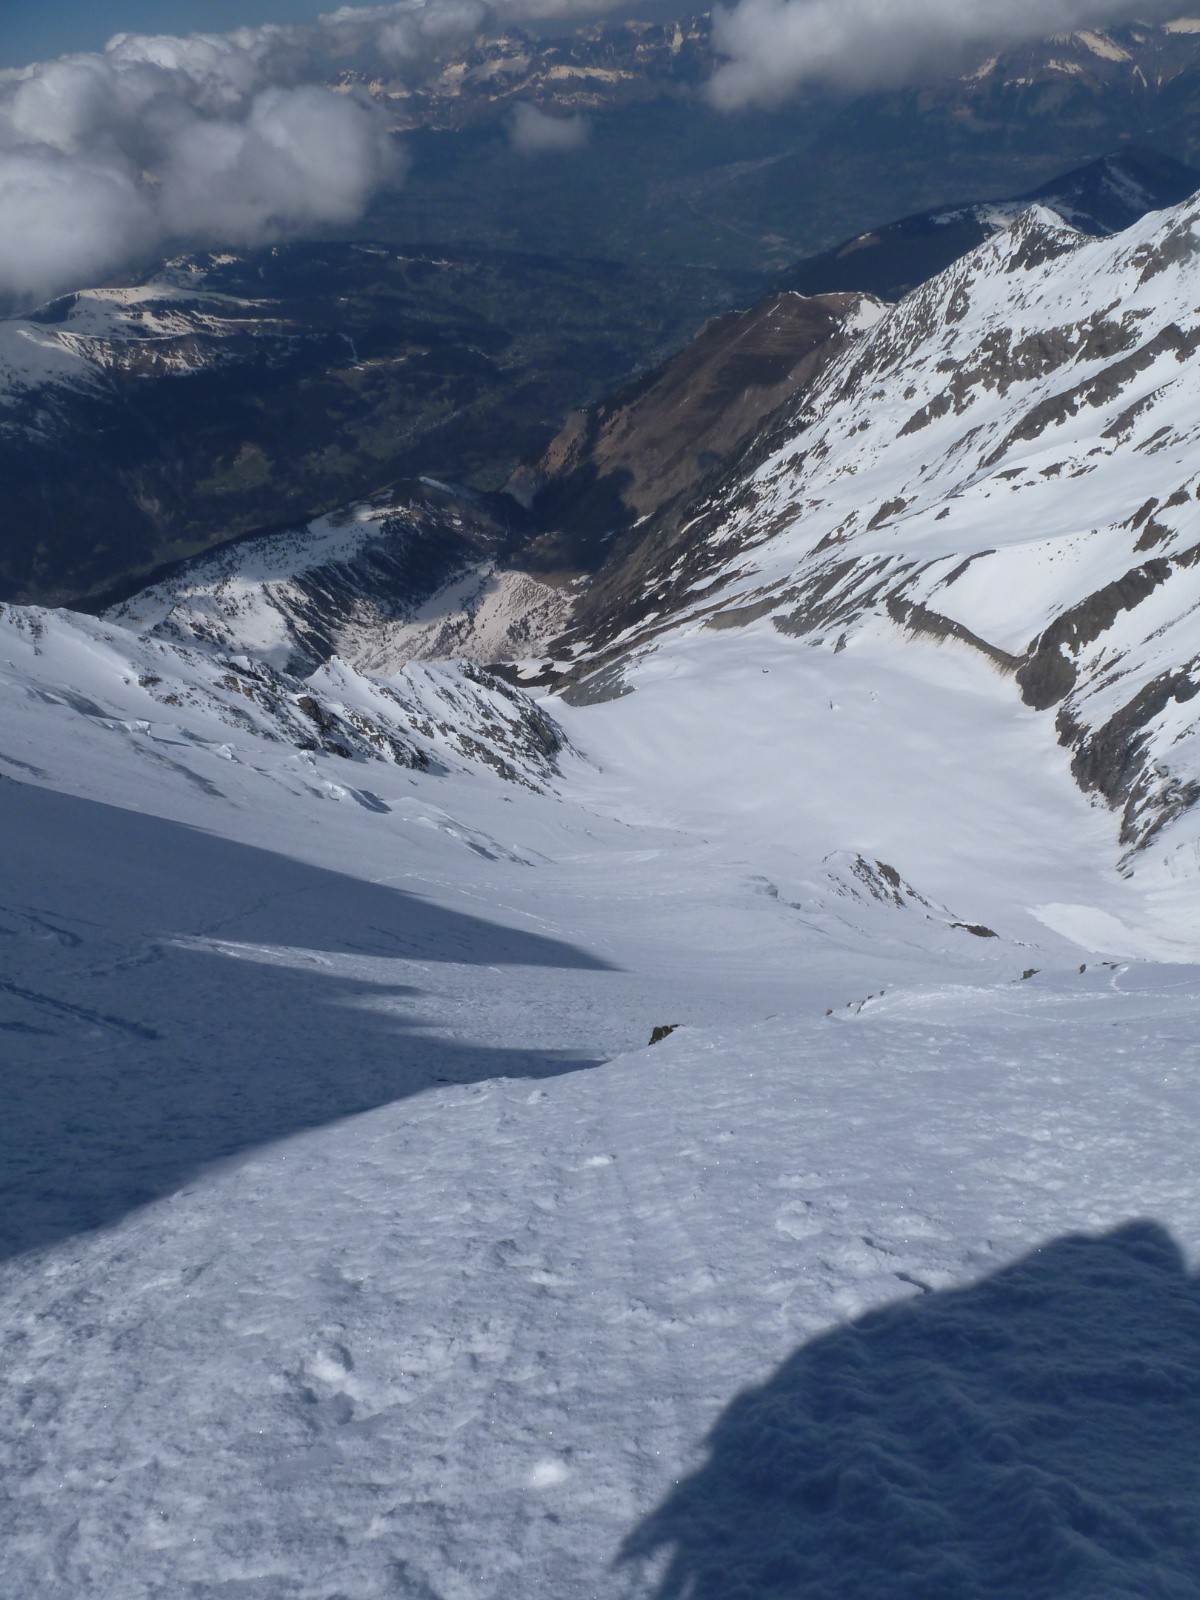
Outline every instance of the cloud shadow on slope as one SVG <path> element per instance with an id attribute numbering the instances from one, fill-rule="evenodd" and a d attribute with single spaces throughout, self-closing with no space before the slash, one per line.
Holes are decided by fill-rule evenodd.
<path id="1" fill-rule="evenodd" d="M 420 990 L 392 981 L 391 962 L 446 963 L 601 971 L 608 965 L 578 947 L 433 905 L 403 891 L 317 868 L 183 825 L 3 780 L 0 799 L 0 1259 L 115 1221 L 132 1208 L 172 1192 L 203 1167 L 276 1140 L 417 1094 L 435 1083 L 546 1077 L 598 1064 L 570 1051 L 496 1048 L 422 1034 L 436 1019 L 420 1016 Z M 372 981 L 336 971 L 338 956 L 373 957 Z"/>
<path id="2" fill-rule="evenodd" d="M 736 1397 L 711 1430 L 707 1463 L 677 1487 L 625 1542 L 620 1560 L 666 1559 L 655 1600 L 1075 1600 L 1196 1600 L 1200 1584 L 1200 1281 L 1189 1276 L 1171 1236 L 1154 1223 L 1133 1222 L 1101 1237 L 1064 1237 L 966 1290 L 936 1293 L 870 1314 L 798 1350 L 767 1382 Z"/>

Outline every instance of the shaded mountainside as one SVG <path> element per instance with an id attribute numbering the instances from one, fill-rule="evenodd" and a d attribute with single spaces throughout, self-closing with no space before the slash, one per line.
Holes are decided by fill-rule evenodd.
<path id="1" fill-rule="evenodd" d="M 586 570 L 594 566 L 608 535 L 655 513 L 689 492 L 710 471 L 733 458 L 768 415 L 812 381 L 850 333 L 871 324 L 880 308 L 860 296 L 832 294 L 816 299 L 784 293 L 710 324 L 683 352 L 628 391 L 572 417 L 534 468 L 517 476 L 509 489 L 530 505 L 539 522 L 553 531 L 523 554 L 543 566 Z"/>
<path id="2" fill-rule="evenodd" d="M 675 348 L 747 281 L 702 271 L 656 272 L 609 263 L 557 260 L 500 252 L 423 252 L 333 244 L 280 247 L 248 255 L 180 260 L 139 288 L 95 290 L 67 296 L 26 318 L 0 322 L 0 479 L 6 488 L 0 548 L 0 596 L 56 602 L 94 595 L 245 531 L 299 521 L 422 471 L 498 488 L 519 457 L 540 448 L 564 415 Z"/>

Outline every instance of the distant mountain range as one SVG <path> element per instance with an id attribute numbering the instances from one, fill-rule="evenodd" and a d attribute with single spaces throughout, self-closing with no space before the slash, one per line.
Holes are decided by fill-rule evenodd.
<path id="1" fill-rule="evenodd" d="M 0 548 L 0 596 L 55 602 L 131 591 L 166 564 L 264 527 L 285 527 L 423 474 L 498 490 L 524 455 L 511 487 L 555 537 L 543 540 L 542 569 L 591 566 L 582 545 L 676 499 L 732 457 L 759 424 L 836 345 L 824 346 L 859 301 L 804 307 L 788 292 L 710 328 L 677 359 L 554 432 L 565 414 L 679 344 L 734 293 L 736 280 L 716 273 L 465 252 L 411 256 L 393 247 L 328 244 L 176 260 L 139 287 L 85 291 L 0 325 L 0 467 L 6 486 L 6 536 Z M 898 223 L 792 269 L 787 281 L 809 291 L 843 288 L 892 297 L 1001 227 L 1025 201 L 970 206 Z M 1090 232 L 1103 232 L 1192 191 L 1200 176 L 1168 158 L 1130 151 L 1076 172 L 1039 193 Z M 568 556 L 557 534 L 569 524 L 576 549 Z"/>
<path id="2" fill-rule="evenodd" d="M 445 239 L 555 252 L 564 248 L 608 258 L 755 270 L 768 275 L 903 216 L 965 202 L 1024 194 L 1071 168 L 1132 146 L 1148 146 L 1189 165 L 1200 163 L 1200 20 L 1077 32 L 1032 42 L 909 87 L 863 94 L 811 89 L 768 113 L 717 114 L 704 101 L 702 86 L 715 67 L 709 18 L 700 15 L 672 27 L 606 22 L 548 41 L 511 33 L 502 40 L 481 41 L 413 92 L 398 85 L 372 84 L 406 132 L 414 163 L 403 195 L 378 207 L 363 231 L 393 242 Z M 509 114 L 516 101 L 590 118 L 590 142 L 568 160 L 528 160 L 512 152 L 507 135 Z"/>

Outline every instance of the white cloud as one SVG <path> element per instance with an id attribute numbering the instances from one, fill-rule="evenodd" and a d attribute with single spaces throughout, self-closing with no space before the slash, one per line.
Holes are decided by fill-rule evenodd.
<path id="1" fill-rule="evenodd" d="M 548 153 L 562 153 L 577 150 L 585 144 L 589 136 L 589 123 L 581 113 L 564 117 L 543 112 L 533 105 L 522 102 L 513 108 L 509 126 L 510 142 L 517 151 L 530 156 Z"/>
<path id="2" fill-rule="evenodd" d="M 167 243 L 250 245 L 326 224 L 344 224 L 362 215 L 376 193 L 400 180 L 405 161 L 388 131 L 385 112 L 367 98 L 323 87 L 337 61 L 350 57 L 374 58 L 393 72 L 422 68 L 433 56 L 475 34 L 490 14 L 485 0 L 407 0 L 404 4 L 340 9 L 311 27 L 266 26 L 184 38 L 120 34 L 103 51 L 0 72 L 0 294 L 28 299 L 84 285 Z"/>
<path id="3" fill-rule="evenodd" d="M 111 273 L 135 253 L 151 245 L 161 233 L 152 198 L 121 166 L 85 158 L 72 159 L 47 146 L 0 153 L 0 289 L 22 296 L 36 295 L 73 284 L 82 285 Z"/>
<path id="4" fill-rule="evenodd" d="M 405 163 L 386 127 L 385 113 L 368 99 L 322 87 L 337 61 L 375 61 L 394 75 L 416 72 L 498 20 L 601 12 L 608 0 L 402 0 L 391 4 L 341 7 L 309 27 L 273 25 L 183 37 L 119 34 L 103 51 L 0 72 L 0 296 L 32 297 L 78 287 L 167 242 L 253 244 L 322 224 L 342 224 L 361 216 L 377 191 L 399 180 Z M 572 148 L 587 135 L 582 119 L 551 122 L 529 107 L 511 133 L 521 149 Z"/>
<path id="5" fill-rule="evenodd" d="M 861 89 L 902 81 L 921 68 L 953 60 L 959 52 L 983 46 L 1011 44 L 1024 39 L 1167 13 L 1157 0 L 967 0 L 743 0 L 733 9 L 714 12 L 714 34 L 718 52 L 726 58 L 710 84 L 710 98 L 725 110 L 778 102 L 805 83 L 823 82 Z"/>
<path id="6" fill-rule="evenodd" d="M 270 87 L 253 97 L 247 116 L 236 121 L 203 118 L 193 113 L 181 118 L 167 139 L 161 171 L 159 214 L 171 235 L 194 235 L 244 245 L 321 224 L 348 223 L 362 215 L 374 193 L 398 176 L 398 157 L 382 118 L 372 109 L 313 85 L 293 88 Z"/>

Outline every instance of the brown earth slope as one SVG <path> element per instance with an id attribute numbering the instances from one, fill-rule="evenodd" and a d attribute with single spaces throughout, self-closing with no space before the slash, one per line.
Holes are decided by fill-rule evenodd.
<path id="1" fill-rule="evenodd" d="M 560 530 L 543 538 L 535 554 L 541 566 L 572 570 L 590 570 L 603 540 L 690 494 L 705 477 L 734 458 L 770 413 L 808 384 L 840 346 L 848 323 L 860 315 L 864 302 L 861 296 L 838 294 L 809 298 L 784 292 L 747 310 L 713 320 L 684 351 L 634 386 L 589 410 L 574 413 L 535 466 L 518 473 L 509 490 L 532 506 L 540 524 Z"/>

